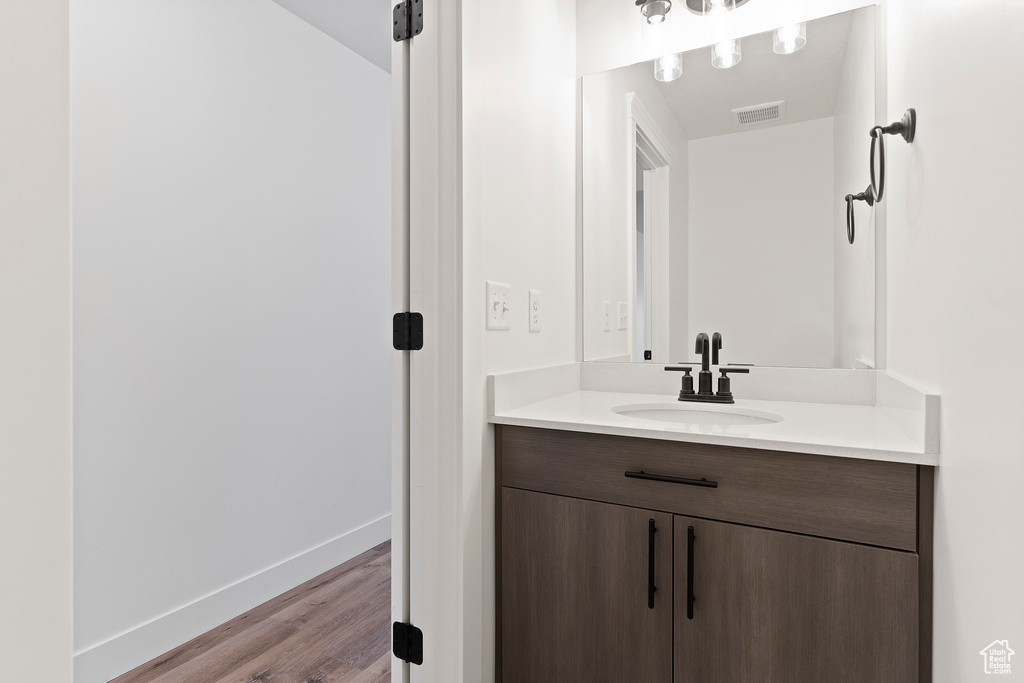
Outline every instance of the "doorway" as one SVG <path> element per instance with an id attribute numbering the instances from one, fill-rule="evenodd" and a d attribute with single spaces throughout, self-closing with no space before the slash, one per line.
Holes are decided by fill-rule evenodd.
<path id="1" fill-rule="evenodd" d="M 668 356 L 669 330 L 667 323 L 669 300 L 669 184 L 671 171 L 670 154 L 657 129 L 634 93 L 628 94 L 627 143 L 631 152 L 627 177 L 631 205 L 629 231 L 630 264 L 629 283 L 632 314 L 629 318 L 629 359 L 635 362 L 661 361 Z M 628 313 L 620 311 L 620 316 Z"/>

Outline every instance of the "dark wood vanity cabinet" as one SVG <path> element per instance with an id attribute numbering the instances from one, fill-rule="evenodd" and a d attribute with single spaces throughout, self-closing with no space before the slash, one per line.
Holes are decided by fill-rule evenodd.
<path id="1" fill-rule="evenodd" d="M 908 682 L 917 680 L 918 621 L 917 592 L 918 559 L 917 554 L 793 534 L 697 519 L 675 517 L 675 613 L 674 650 L 678 682 L 711 683 L 730 681 L 827 681 L 831 683 Z M 688 547 L 687 530 L 693 527 L 693 607 L 688 618 Z"/>
<path id="2" fill-rule="evenodd" d="M 672 516 L 663 513 L 508 488 L 502 490 L 503 528 L 503 640 L 506 656 L 503 681 L 633 681 L 643 683 L 672 680 Z M 657 590 L 649 594 L 651 565 Z M 656 531 L 651 539 L 652 519 Z"/>
<path id="3" fill-rule="evenodd" d="M 502 426 L 498 434 L 498 680 L 504 683 L 716 683 L 822 681 L 845 683 L 930 681 L 931 553 L 931 467 Z M 652 474 L 668 481 L 625 477 L 625 472 Z"/>

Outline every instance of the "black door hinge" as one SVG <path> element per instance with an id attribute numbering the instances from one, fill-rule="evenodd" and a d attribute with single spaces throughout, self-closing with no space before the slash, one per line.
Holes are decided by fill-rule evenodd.
<path id="1" fill-rule="evenodd" d="M 420 350 L 423 346 L 423 316 L 419 313 L 407 313 L 395 313 L 393 320 L 393 345 L 396 350 Z"/>
<path id="2" fill-rule="evenodd" d="M 421 630 L 410 624 L 395 622 L 393 626 L 393 653 L 399 659 L 417 665 L 422 665 L 423 659 L 423 634 Z"/>
<path id="3" fill-rule="evenodd" d="M 404 0 L 394 7 L 393 14 L 394 41 L 399 42 L 408 40 L 421 33 L 423 29 L 423 0 Z"/>

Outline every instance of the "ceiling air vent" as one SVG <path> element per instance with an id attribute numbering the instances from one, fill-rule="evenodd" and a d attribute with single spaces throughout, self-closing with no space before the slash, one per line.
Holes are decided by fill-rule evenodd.
<path id="1" fill-rule="evenodd" d="M 734 120 L 738 125 L 743 126 L 762 124 L 780 119 L 785 116 L 785 101 L 773 102 L 735 109 L 731 110 Z"/>

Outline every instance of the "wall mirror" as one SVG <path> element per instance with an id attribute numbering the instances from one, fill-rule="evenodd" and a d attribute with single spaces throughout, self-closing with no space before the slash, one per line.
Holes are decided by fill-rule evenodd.
<path id="1" fill-rule="evenodd" d="M 847 241 L 845 194 L 863 191 L 869 180 L 868 150 L 876 108 L 875 8 L 867 7 L 819 19 L 786 31 L 774 32 L 741 37 L 738 63 L 723 69 L 712 64 L 715 47 L 707 47 L 582 78 L 581 166 L 583 359 L 589 360 L 670 363 L 694 360 L 694 339 L 698 332 L 723 334 L 722 362 L 795 367 L 872 367 L 874 363 L 875 273 L 874 209 L 857 202 L 855 243 Z"/>

